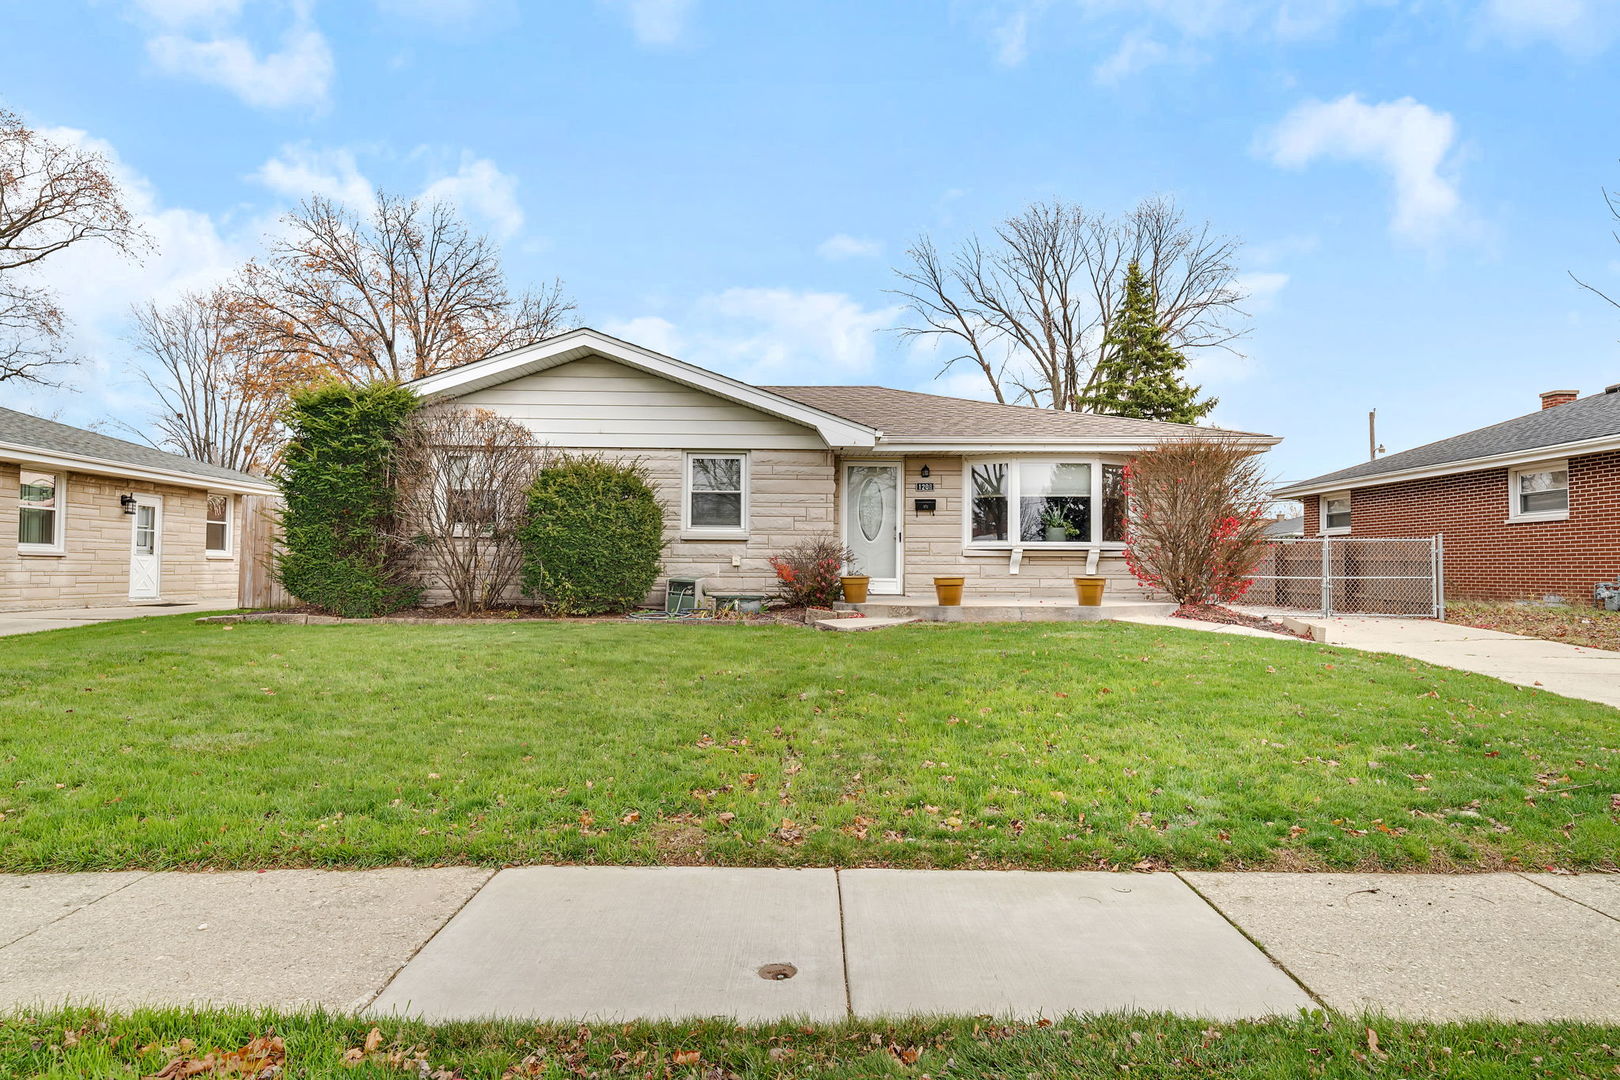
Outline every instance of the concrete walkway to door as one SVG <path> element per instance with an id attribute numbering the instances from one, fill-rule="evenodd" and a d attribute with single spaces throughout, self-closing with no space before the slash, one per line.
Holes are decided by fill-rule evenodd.
<path id="1" fill-rule="evenodd" d="M 208 603 L 154 603 L 112 607 L 97 607 L 53 608 L 18 611 L 0 611 L 0 636 L 5 636 L 88 625 L 98 623 L 146 617 L 224 610 L 235 606 L 234 599 L 221 599 Z"/>
<path id="2" fill-rule="evenodd" d="M 1567 696 L 1620 707 L 1620 652 L 1589 648 L 1427 619 L 1350 617 L 1306 618 L 1297 621 L 1309 625 L 1318 641 L 1362 650 L 1395 653 L 1430 663 L 1473 672 Z"/>

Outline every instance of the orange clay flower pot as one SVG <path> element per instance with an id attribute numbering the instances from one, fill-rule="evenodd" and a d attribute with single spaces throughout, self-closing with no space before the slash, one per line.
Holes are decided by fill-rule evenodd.
<path id="1" fill-rule="evenodd" d="M 938 606 L 961 606 L 963 591 L 965 584 L 965 577 L 937 577 L 933 579 Z"/>

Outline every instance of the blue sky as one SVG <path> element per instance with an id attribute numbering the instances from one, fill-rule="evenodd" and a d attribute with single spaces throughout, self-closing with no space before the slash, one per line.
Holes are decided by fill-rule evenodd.
<path id="1" fill-rule="evenodd" d="M 1298 479 L 1363 459 L 1366 410 L 1379 409 L 1381 441 L 1393 451 L 1531 410 L 1542 389 L 1596 390 L 1620 380 L 1620 313 L 1574 285 L 1567 272 L 1620 288 L 1620 248 L 1611 236 L 1600 188 L 1620 186 L 1620 4 L 1612 0 L 1036 0 L 996 3 L 722 3 L 717 0 L 298 0 L 43 1 L 12 6 L 8 29 L 37 47 L 10 51 L 0 102 L 61 137 L 91 141 L 114 157 L 161 252 L 138 267 L 82 250 L 52 269 L 87 357 L 69 392 L 0 388 L 0 402 L 78 422 L 139 418 L 145 403 L 129 375 L 128 305 L 212 282 L 258 250 L 280 214 L 311 190 L 361 200 L 372 186 L 448 198 L 502 243 L 514 283 L 562 276 L 586 322 L 742 378 L 764 382 L 869 382 L 978 396 L 984 391 L 966 371 L 935 381 L 936 363 L 881 330 L 900 321 L 890 268 L 920 231 L 945 245 L 1051 196 L 1118 213 L 1148 194 L 1173 194 L 1189 214 L 1244 239 L 1243 272 L 1254 293 L 1244 355 L 1199 359 L 1199 376 L 1221 399 L 1217 423 L 1284 436 L 1272 463 L 1279 478 Z"/>

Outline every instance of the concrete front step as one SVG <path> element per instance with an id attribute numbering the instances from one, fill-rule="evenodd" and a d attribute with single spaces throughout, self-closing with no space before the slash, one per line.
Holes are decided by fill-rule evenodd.
<path id="1" fill-rule="evenodd" d="M 841 632 L 853 632 L 873 630 L 912 623 L 920 620 L 913 616 L 891 617 L 858 617 L 848 616 L 840 618 L 829 618 L 816 620 L 814 624 L 820 629 Z"/>
<path id="2" fill-rule="evenodd" d="M 901 597 L 875 597 L 862 604 L 838 603 L 837 608 L 858 611 L 872 619 L 906 618 L 934 622 L 1006 622 L 1095 621 L 1150 616 L 1167 616 L 1174 612 L 1176 605 L 1142 600 L 1105 600 L 1100 606 L 1081 606 L 1070 601 L 1051 598 L 989 598 L 967 599 L 959 606 L 945 606 L 934 603 L 932 597 Z"/>

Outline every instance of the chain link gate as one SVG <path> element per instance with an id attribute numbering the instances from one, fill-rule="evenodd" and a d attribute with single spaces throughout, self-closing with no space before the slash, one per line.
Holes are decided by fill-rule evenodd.
<path id="1" fill-rule="evenodd" d="M 1325 537 L 1279 538 L 1271 541 L 1250 576 L 1254 582 L 1242 598 L 1242 603 L 1304 614 L 1444 618 L 1443 537 L 1438 535 L 1426 538 Z"/>

